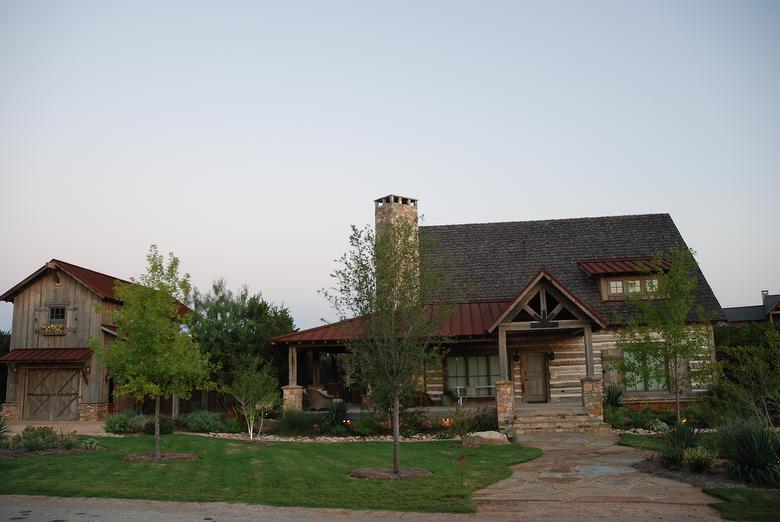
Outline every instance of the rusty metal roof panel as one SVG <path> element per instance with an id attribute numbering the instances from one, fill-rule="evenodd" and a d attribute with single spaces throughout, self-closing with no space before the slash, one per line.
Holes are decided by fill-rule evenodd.
<path id="1" fill-rule="evenodd" d="M 638 273 L 649 270 L 660 269 L 667 270 L 671 267 L 667 261 L 663 260 L 659 263 L 652 258 L 644 257 L 642 258 L 609 259 L 578 261 L 577 264 L 589 275 L 610 275 Z"/>
<path id="2" fill-rule="evenodd" d="M 0 357 L 0 362 L 13 363 L 29 362 L 34 363 L 69 362 L 80 362 L 91 357 L 94 352 L 88 348 L 57 348 L 55 349 L 14 349 Z"/>

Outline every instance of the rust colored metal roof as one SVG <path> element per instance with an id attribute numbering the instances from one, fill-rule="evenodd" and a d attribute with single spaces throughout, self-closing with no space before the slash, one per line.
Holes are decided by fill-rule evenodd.
<path id="1" fill-rule="evenodd" d="M 596 260 L 578 261 L 577 264 L 589 275 L 629 274 L 661 269 L 669 271 L 670 265 L 667 261 L 662 260 L 659 262 L 651 258 L 644 258 L 606 259 Z"/>
<path id="2" fill-rule="evenodd" d="M 0 357 L 0 362 L 12 363 L 25 362 L 80 362 L 92 356 L 93 352 L 90 348 L 57 348 L 53 349 L 14 349 Z"/>
<path id="3" fill-rule="evenodd" d="M 489 328 L 511 303 L 511 301 L 487 301 L 479 302 L 456 303 L 452 314 L 449 319 L 442 324 L 440 332 L 443 336 L 463 337 L 487 335 Z M 271 343 L 277 345 L 283 345 L 301 343 L 305 344 L 328 343 L 336 343 L 356 339 L 362 332 L 359 318 L 347 320 L 304 330 L 272 338 Z M 436 313 L 435 307 L 454 305 L 448 304 L 434 304 L 432 312 Z"/>

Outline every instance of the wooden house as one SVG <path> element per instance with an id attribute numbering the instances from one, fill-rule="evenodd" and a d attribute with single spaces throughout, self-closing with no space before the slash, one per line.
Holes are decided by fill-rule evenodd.
<path id="1" fill-rule="evenodd" d="M 442 364 L 425 370 L 423 390 L 432 404 L 442 404 L 443 397 L 467 403 L 495 405 L 500 421 L 506 426 L 526 419 L 537 418 L 537 426 L 587 430 L 600 425 L 602 386 L 623 381 L 604 360 L 621 356 L 615 339 L 622 326 L 619 317 L 632 313 L 625 296 L 651 294 L 659 282 L 640 269 L 659 252 L 669 252 L 675 244 L 685 244 L 669 214 L 639 215 L 419 227 L 419 234 L 433 240 L 435 255 L 448 260 L 449 302 L 456 302 L 455 312 L 441 330 L 450 340 Z M 346 353 L 346 342 L 358 333 L 357 321 L 347 321 L 296 332 L 271 340 L 280 349 L 288 349 L 289 381 L 284 390 L 286 408 L 302 408 L 303 387 L 321 387 L 334 396 L 342 392 L 337 382 L 323 382 L 323 372 L 332 380 L 335 354 Z M 404 218 L 417 222 L 418 201 L 412 198 L 391 195 L 375 200 L 376 220 Z M 626 392 L 627 401 L 637 407 L 670 405 L 671 397 L 657 383 L 643 382 Z M 697 302 L 720 317 L 722 310 L 703 274 L 697 270 Z M 689 399 L 697 394 L 696 383 L 689 384 L 684 396 Z M 712 333 L 712 324 L 697 325 Z M 347 400 L 357 401 L 354 391 Z"/>
<path id="2" fill-rule="evenodd" d="M 2 413 L 7 420 L 44 421 L 94 421 L 105 418 L 112 400 L 110 382 L 103 366 L 90 347 L 90 340 L 94 339 L 103 344 L 109 342 L 117 334 L 111 319 L 116 306 L 121 304 L 114 298 L 114 285 L 120 279 L 59 260 L 53 259 L 28 277 L 0 296 L 0 300 L 14 303 L 10 351 L 0 358 L 0 362 L 7 364 L 9 368 L 5 402 L 2 406 Z"/>

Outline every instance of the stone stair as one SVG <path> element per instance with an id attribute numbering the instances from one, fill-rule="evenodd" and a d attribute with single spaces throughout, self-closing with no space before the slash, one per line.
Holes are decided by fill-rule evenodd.
<path id="1" fill-rule="evenodd" d="M 512 427 L 515 434 L 553 433 L 566 432 L 578 433 L 611 432 L 611 427 L 598 417 L 587 413 L 583 407 L 572 405 L 559 405 L 547 403 L 541 404 L 525 405 L 515 411 L 515 417 Z"/>

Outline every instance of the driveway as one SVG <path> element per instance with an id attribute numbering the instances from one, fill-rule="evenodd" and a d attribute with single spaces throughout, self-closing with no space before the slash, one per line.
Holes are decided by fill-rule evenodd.
<path id="1" fill-rule="evenodd" d="M 708 505 L 719 501 L 691 485 L 637 471 L 630 465 L 645 458 L 642 450 L 616 445 L 617 435 L 610 433 L 576 434 L 557 433 L 521 437 L 518 441 L 525 445 L 540 448 L 545 452 L 539 459 L 513 466 L 513 476 L 474 493 L 480 515 L 514 513 L 524 519 L 539 520 L 568 520 L 581 522 L 585 520 L 720 520 L 718 513 Z"/>

